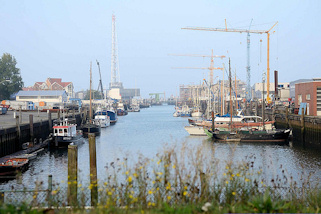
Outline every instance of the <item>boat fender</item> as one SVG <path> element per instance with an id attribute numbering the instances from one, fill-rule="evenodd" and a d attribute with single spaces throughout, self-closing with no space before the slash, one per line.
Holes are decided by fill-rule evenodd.
<path id="1" fill-rule="evenodd" d="M 7 165 L 13 165 L 13 161 L 11 160 L 9 160 L 5 163 L 7 163 Z"/>

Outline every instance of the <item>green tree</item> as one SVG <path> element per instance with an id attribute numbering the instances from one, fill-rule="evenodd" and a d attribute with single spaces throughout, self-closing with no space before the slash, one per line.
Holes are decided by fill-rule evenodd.
<path id="1" fill-rule="evenodd" d="M 101 92 L 100 92 L 96 90 L 92 90 L 92 99 L 102 99 Z M 87 90 L 85 96 L 84 95 L 84 100 L 89 100 L 90 98 L 90 90 Z"/>
<path id="2" fill-rule="evenodd" d="M 23 82 L 20 73 L 20 69 L 16 67 L 17 62 L 15 58 L 11 55 L 7 53 L 4 53 L 0 59 L 0 100 L 10 99 L 10 95 L 11 95 L 17 92 L 22 89 L 23 86 Z"/>

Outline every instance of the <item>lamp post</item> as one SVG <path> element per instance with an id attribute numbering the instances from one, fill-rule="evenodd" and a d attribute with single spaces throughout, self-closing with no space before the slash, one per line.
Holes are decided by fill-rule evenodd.
<path id="1" fill-rule="evenodd" d="M 2 81 L 0 83 L 1 84 L 5 82 L 11 82 L 11 80 L 10 79 L 6 79 Z"/>

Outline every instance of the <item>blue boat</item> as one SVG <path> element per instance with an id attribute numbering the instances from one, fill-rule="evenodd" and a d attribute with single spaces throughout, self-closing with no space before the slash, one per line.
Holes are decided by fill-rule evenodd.
<path id="1" fill-rule="evenodd" d="M 111 110 L 103 110 L 99 109 L 95 112 L 94 116 L 99 115 L 108 115 L 110 119 L 110 124 L 112 125 L 116 123 L 118 119 L 117 117 L 117 113 L 115 111 Z"/>

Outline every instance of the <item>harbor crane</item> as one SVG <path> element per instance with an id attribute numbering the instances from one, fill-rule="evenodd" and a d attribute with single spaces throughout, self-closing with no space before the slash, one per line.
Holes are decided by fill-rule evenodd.
<path id="1" fill-rule="evenodd" d="M 270 103 L 271 103 L 271 99 L 269 96 L 270 75 L 269 58 L 269 49 L 270 43 L 269 45 L 270 35 L 270 31 L 276 26 L 278 22 L 277 22 L 268 30 L 250 30 L 250 28 L 248 29 L 239 29 L 227 28 L 226 22 L 226 18 L 225 21 L 225 28 L 217 28 L 199 27 L 185 27 L 180 29 L 188 30 L 192 30 L 209 31 L 229 32 L 249 33 L 262 34 L 266 33 L 267 35 L 267 102 Z M 249 93 L 248 90 L 247 93 Z"/>
<path id="2" fill-rule="evenodd" d="M 103 89 L 102 80 L 101 76 L 100 65 L 98 61 L 96 60 L 98 67 L 100 78 L 98 87 L 97 91 L 99 91 L 99 88 L 101 93 L 102 99 L 106 98 L 104 96 Z"/>
<path id="3" fill-rule="evenodd" d="M 213 84 L 213 70 L 218 69 L 223 69 L 221 68 L 215 68 L 214 65 L 214 58 L 220 58 L 222 59 L 226 57 L 224 55 L 218 56 L 220 55 L 214 55 L 213 52 L 213 48 L 212 50 L 212 54 L 210 55 L 191 54 L 170 54 L 168 55 L 179 56 L 184 56 L 201 57 L 209 57 L 211 58 L 211 62 L 210 67 L 206 68 L 193 68 L 187 67 L 187 69 L 206 69 L 210 70 L 210 82 L 212 86 Z"/>

